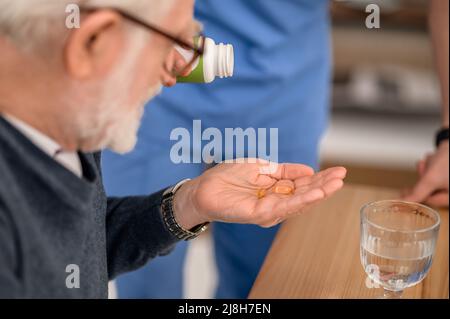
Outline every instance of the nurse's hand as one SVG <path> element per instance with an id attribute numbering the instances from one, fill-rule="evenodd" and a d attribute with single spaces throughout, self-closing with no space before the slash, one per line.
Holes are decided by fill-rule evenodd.
<path id="1" fill-rule="evenodd" d="M 429 155 L 419 162 L 417 168 L 419 176 L 419 179 L 413 189 L 407 191 L 403 199 L 408 201 L 423 202 L 429 205 L 437 207 L 448 207 L 449 203 L 449 141 L 442 141 L 435 153 Z"/>
<path id="2" fill-rule="evenodd" d="M 187 64 L 182 55 L 174 48 L 169 54 L 164 64 L 162 79 L 162 84 L 167 87 L 171 87 L 175 85 L 177 81 L 176 75 L 186 76 L 190 74 L 190 70 L 189 69 L 182 73 L 181 73 L 185 68 Z"/>
<path id="3" fill-rule="evenodd" d="M 292 216 L 302 213 L 306 208 L 331 195 L 341 188 L 346 174 L 346 169 L 342 167 L 331 168 L 315 174 L 313 169 L 307 166 L 299 164 L 276 164 L 275 170 L 268 170 L 268 162 L 254 159 L 250 160 L 246 159 L 244 163 L 222 163 L 210 169 L 197 178 L 186 183 L 177 191 L 174 201 L 174 210 L 175 218 L 182 227 L 188 229 L 205 222 L 218 221 L 234 223 L 255 224 L 265 227 L 271 227 Z"/>

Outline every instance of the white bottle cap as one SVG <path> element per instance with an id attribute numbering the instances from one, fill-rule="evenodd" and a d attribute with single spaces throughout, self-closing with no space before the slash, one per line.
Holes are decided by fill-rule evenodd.
<path id="1" fill-rule="evenodd" d="M 215 55 L 216 53 L 215 62 L 215 75 L 221 78 L 225 78 L 233 76 L 234 66 L 234 53 L 233 46 L 229 44 L 226 45 L 221 43 L 216 46 Z"/>
<path id="2" fill-rule="evenodd" d="M 216 77 L 225 78 L 233 76 L 234 68 L 234 50 L 232 45 L 223 43 L 217 44 L 210 38 L 202 38 L 201 41 L 204 41 L 204 53 L 202 59 L 197 59 L 192 66 L 192 70 L 196 70 L 199 65 L 199 62 L 202 61 L 203 75 L 202 81 L 205 83 L 213 82 Z M 178 46 L 176 46 L 177 51 L 183 56 L 186 61 L 188 61 L 192 58 L 193 52 L 182 48 Z M 197 82 L 195 79 L 193 82 Z"/>

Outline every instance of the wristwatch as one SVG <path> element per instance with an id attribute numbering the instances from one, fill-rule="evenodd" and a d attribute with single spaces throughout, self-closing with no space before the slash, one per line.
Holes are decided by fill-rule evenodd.
<path id="1" fill-rule="evenodd" d="M 447 127 L 448 128 L 443 128 L 438 131 L 436 135 L 435 142 L 435 146 L 438 147 L 441 142 L 445 140 L 449 140 L 449 128 Z"/>
<path id="2" fill-rule="evenodd" d="M 204 223 L 196 226 L 191 229 L 187 230 L 180 226 L 176 220 L 174 216 L 173 209 L 173 201 L 176 191 L 185 183 L 191 179 L 186 179 L 179 182 L 175 185 L 171 187 L 164 191 L 162 198 L 161 209 L 164 222 L 169 231 L 176 237 L 181 240 L 190 240 L 195 238 L 198 236 L 208 228 L 209 222 Z"/>

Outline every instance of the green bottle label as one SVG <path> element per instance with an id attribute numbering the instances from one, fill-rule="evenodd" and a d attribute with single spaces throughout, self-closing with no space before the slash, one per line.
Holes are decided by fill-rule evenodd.
<path id="1" fill-rule="evenodd" d="M 193 70 L 191 72 L 188 76 L 184 77 L 177 77 L 177 82 L 180 83 L 203 83 L 205 82 L 204 77 L 203 60 L 203 56 L 200 56 L 196 68 Z"/>
<path id="2" fill-rule="evenodd" d="M 177 77 L 177 82 L 180 83 L 203 83 L 205 82 L 204 78 L 203 59 L 203 55 L 198 58 L 198 63 L 196 67 L 191 72 L 188 76 L 184 77 Z M 201 38 L 197 36 L 198 37 L 194 37 L 194 44 L 198 47 Z M 202 41 L 205 41 L 204 37 Z"/>

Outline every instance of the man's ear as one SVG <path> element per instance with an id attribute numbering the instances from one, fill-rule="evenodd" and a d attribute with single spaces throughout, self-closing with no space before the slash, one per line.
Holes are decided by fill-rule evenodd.
<path id="1" fill-rule="evenodd" d="M 80 28 L 72 30 L 67 40 L 64 51 L 64 59 L 67 72 L 73 77 L 79 79 L 83 79 L 108 73 L 111 68 L 119 57 L 124 45 L 124 22 L 122 17 L 116 12 L 109 10 L 100 10 L 90 14 L 82 20 Z"/>

